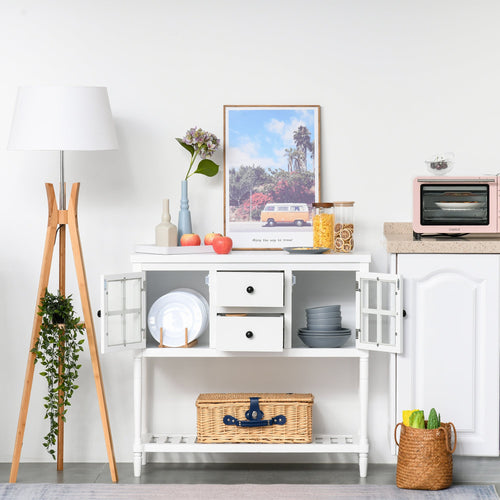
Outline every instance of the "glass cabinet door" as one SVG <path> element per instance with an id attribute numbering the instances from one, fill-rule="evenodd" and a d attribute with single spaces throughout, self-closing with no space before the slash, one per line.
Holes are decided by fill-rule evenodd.
<path id="1" fill-rule="evenodd" d="M 356 344 L 357 348 L 387 352 L 398 353 L 402 352 L 402 292 L 401 285 L 402 281 L 398 275 L 378 273 L 364 273 L 356 272 Z"/>
<path id="2" fill-rule="evenodd" d="M 101 352 L 108 352 L 113 350 L 134 349 L 144 349 L 146 344 L 145 305 L 144 273 L 127 273 L 118 275 L 107 275 L 102 277 L 101 297 Z"/>

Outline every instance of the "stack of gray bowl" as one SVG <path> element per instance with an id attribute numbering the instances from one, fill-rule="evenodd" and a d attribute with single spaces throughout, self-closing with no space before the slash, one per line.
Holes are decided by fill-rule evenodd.
<path id="1" fill-rule="evenodd" d="M 342 347 L 351 335 L 351 330 L 346 328 L 341 327 L 342 316 L 341 316 L 340 305 L 327 305 L 325 306 L 306 308 L 306 317 L 307 323 L 306 327 L 298 329 L 298 335 L 304 344 L 310 347 L 323 348 L 331 348 Z"/>

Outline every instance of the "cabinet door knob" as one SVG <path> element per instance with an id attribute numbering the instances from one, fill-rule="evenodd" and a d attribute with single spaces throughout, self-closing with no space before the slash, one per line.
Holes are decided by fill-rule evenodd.
<path id="1" fill-rule="evenodd" d="M 407 315 L 406 309 L 405 311 L 404 309 L 402 313 L 403 317 L 406 317 Z"/>
<path id="2" fill-rule="evenodd" d="M 246 337 L 250 339 L 251 338 L 252 338 L 254 334 L 253 333 L 252 331 L 247 331 L 245 335 L 246 335 Z"/>
<path id="3" fill-rule="evenodd" d="M 252 286 L 248 286 L 246 289 L 247 293 L 251 294 L 252 293 L 254 292 L 254 287 Z"/>
<path id="4" fill-rule="evenodd" d="M 97 311 L 97 315 L 100 319 L 102 315 L 101 310 L 99 310 Z"/>

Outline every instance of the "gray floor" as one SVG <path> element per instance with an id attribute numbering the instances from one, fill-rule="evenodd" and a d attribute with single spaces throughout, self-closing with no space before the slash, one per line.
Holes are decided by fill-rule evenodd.
<path id="1" fill-rule="evenodd" d="M 247 483 L 272 484 L 395 484 L 395 466 L 383 464 L 369 464 L 367 478 L 360 478 L 358 466 L 354 464 L 179 464 L 150 463 L 143 467 L 141 478 L 134 478 L 132 463 L 120 463 L 118 467 L 119 482 L 124 483 L 146 483 L 237 484 Z M 108 464 L 96 463 L 66 463 L 63 472 L 57 472 L 54 463 L 25 463 L 20 465 L 17 481 L 25 483 L 111 483 Z M 500 493 L 500 458 L 454 457 L 454 484 L 493 484 Z M 3 462 L 0 466 L 0 482 L 9 482 L 10 464 Z"/>

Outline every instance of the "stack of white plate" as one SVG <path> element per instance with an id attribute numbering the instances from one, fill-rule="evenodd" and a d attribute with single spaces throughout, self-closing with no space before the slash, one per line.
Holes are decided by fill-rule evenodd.
<path id="1" fill-rule="evenodd" d="M 188 328 L 188 343 L 200 337 L 207 327 L 208 323 L 209 311 L 208 303 L 204 297 L 200 293 L 195 290 L 186 288 L 178 288 L 162 296 L 154 302 L 150 309 L 148 316 L 148 326 L 151 334 L 156 341 L 160 342 L 160 328 L 163 328 L 163 344 L 172 347 L 178 347 L 185 345 L 185 328 Z"/>
<path id="2" fill-rule="evenodd" d="M 307 323 L 306 327 L 298 329 L 298 335 L 304 344 L 310 347 L 319 347 L 330 348 L 341 347 L 347 340 L 350 336 L 352 330 L 341 327 L 341 316 L 340 305 L 328 305 L 324 306 L 306 308 L 306 317 Z"/>

